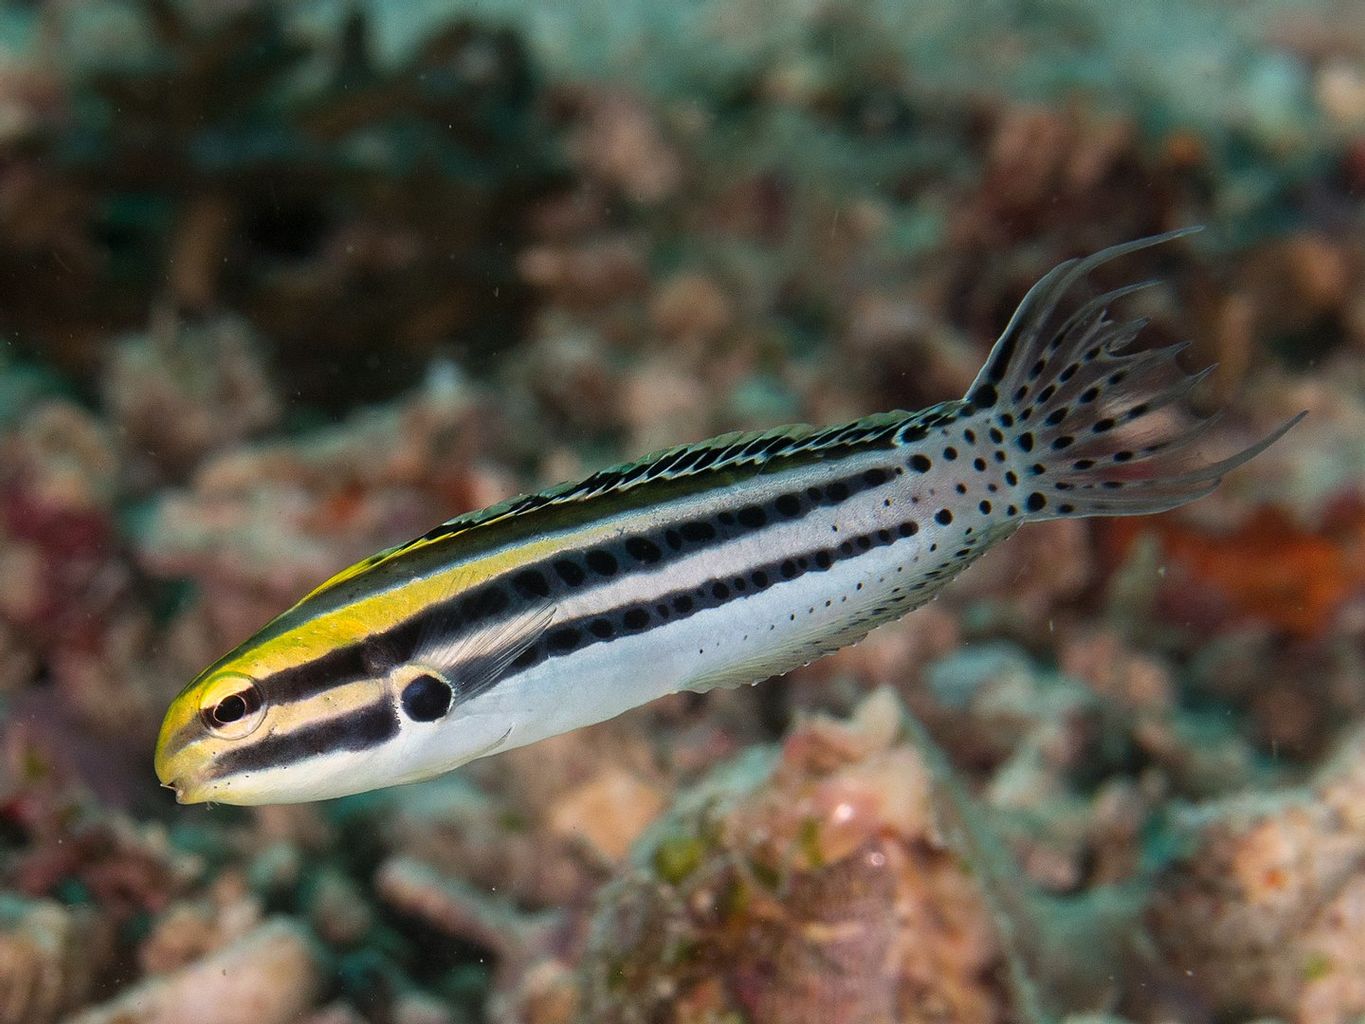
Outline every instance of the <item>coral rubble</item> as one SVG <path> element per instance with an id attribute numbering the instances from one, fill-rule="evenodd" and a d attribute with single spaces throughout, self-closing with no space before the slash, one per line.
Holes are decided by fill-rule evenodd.
<path id="1" fill-rule="evenodd" d="M 968 5 L 601 1 L 571 5 L 129 1 L 0 5 L 0 1024 L 757 1024 L 1289 1022 L 1347 1024 L 1365 1017 L 1365 226 L 1365 21 L 1359 4 L 1006 4 L 988 18 Z M 1244 446 L 1302 408 L 1308 419 L 1198 504 L 1156 517 L 1030 525 L 927 606 L 854 647 L 758 687 L 671 696 L 601 725 L 471 764 L 443 779 L 313 807 L 176 808 L 149 767 L 160 712 L 187 680 L 337 569 L 458 513 L 661 447 L 722 432 L 921 406 L 959 395 L 1028 285 L 1062 259 L 1151 231 L 1199 222 L 1211 231 L 1096 273 L 1098 290 L 1150 274 L 1169 284 L 1124 299 L 1153 347 L 1191 339 L 1190 361 L 1223 367 L 1172 416 L 1228 410 L 1200 440 L 1211 457 Z"/>

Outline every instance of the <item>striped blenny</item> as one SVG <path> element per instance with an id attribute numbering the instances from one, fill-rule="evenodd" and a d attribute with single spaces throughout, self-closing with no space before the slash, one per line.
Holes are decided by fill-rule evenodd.
<path id="1" fill-rule="evenodd" d="M 1189 456 L 1201 427 L 1183 431 L 1158 412 L 1185 396 L 1204 374 L 1186 375 L 1176 363 L 1177 346 L 1147 352 L 1129 348 L 1145 321 L 1108 319 L 1109 304 L 1152 281 L 1064 305 L 1068 292 L 1101 263 L 1186 233 L 1178 231 L 1121 245 L 1055 267 L 1027 293 L 965 397 L 913 413 L 898 410 L 823 429 L 801 426 L 723 436 L 673 449 L 449 520 L 418 538 L 371 556 L 327 581 L 193 681 L 168 708 L 156 751 L 156 774 L 183 802 L 282 803 L 328 798 L 433 777 L 478 757 L 593 724 L 671 692 L 752 683 L 835 651 L 927 601 L 963 568 L 1025 523 L 1053 518 L 1154 513 L 1195 500 L 1283 434 L 1297 418 L 1242 452 L 1212 463 Z"/>

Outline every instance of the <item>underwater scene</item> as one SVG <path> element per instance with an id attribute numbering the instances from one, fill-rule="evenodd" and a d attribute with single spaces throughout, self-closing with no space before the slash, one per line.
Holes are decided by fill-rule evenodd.
<path id="1" fill-rule="evenodd" d="M 0 0 L 0 1024 L 1357 1024 L 1365 1019 L 1365 5 L 1355 0 L 990 0 Z"/>

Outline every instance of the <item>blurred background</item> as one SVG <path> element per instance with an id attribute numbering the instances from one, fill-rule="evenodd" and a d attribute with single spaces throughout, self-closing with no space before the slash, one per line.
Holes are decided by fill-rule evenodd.
<path id="1" fill-rule="evenodd" d="M 882 1024 L 886 1022 L 1351 1022 L 1365 1015 L 1365 9 L 1359 2 L 808 0 L 470 0 L 9 0 L 0 4 L 0 1024 L 359 1024 Z M 843 419 L 960 396 L 1027 286 L 1062 258 L 1196 222 L 1205 233 L 1101 270 L 1099 286 L 1159 275 L 1169 283 L 1130 302 L 1152 320 L 1142 345 L 1190 339 L 1189 367 L 1220 363 L 1194 410 L 1228 409 L 1211 442 L 1231 451 L 1304 408 L 1308 420 L 1199 504 L 1158 518 L 1031 525 L 922 610 L 838 655 L 757 688 L 669 698 L 597 727 L 473 764 L 436 782 L 302 808 L 177 808 L 150 771 L 154 734 L 168 700 L 199 671 L 338 568 L 455 514 L 661 447 L 732 429 Z"/>

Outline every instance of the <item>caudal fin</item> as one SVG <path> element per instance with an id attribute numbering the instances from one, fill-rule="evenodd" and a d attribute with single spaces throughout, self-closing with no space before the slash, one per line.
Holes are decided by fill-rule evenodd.
<path id="1" fill-rule="evenodd" d="M 1150 280 L 1124 286 L 1085 301 L 1065 317 L 1058 311 L 1066 294 L 1100 264 L 1201 230 L 1195 226 L 1117 245 L 1084 258 L 1065 261 L 1042 278 L 1026 295 L 967 393 L 967 401 L 999 431 L 1028 484 L 1030 518 L 1143 514 L 1168 510 L 1209 494 L 1225 475 L 1274 443 L 1306 414 L 1302 412 L 1250 447 L 1214 462 L 1199 459 L 1192 445 L 1217 418 L 1211 417 L 1183 430 L 1156 413 L 1185 397 L 1214 367 L 1186 375 L 1175 359 L 1187 344 L 1146 351 L 1128 351 L 1147 319 L 1108 320 L 1108 307 L 1122 297 L 1158 283 Z"/>

